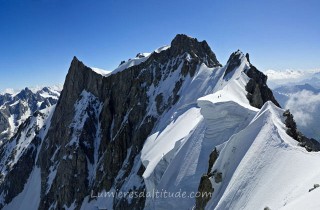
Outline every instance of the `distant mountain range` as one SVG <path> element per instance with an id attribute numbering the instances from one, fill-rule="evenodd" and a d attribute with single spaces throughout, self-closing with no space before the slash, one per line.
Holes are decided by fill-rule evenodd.
<path id="1" fill-rule="evenodd" d="M 288 86 L 301 85 L 308 84 L 312 86 L 317 89 L 320 89 L 320 69 L 316 70 L 309 70 L 301 71 L 289 70 L 281 71 L 269 70 L 265 71 L 265 73 L 268 77 L 268 85 L 272 88 L 276 88 L 280 86 Z"/>
<path id="2" fill-rule="evenodd" d="M 41 110 L 56 104 L 60 95 L 61 89 L 59 86 L 52 86 L 54 87 L 32 88 L 33 89 L 26 88 L 20 91 L 11 91 L 0 94 L 0 140 L 3 141 L 13 136 L 13 135 L 17 130 L 20 125 L 37 110 Z"/>
<path id="3" fill-rule="evenodd" d="M 308 91 L 315 94 L 319 94 L 320 93 L 320 89 L 318 89 L 315 87 L 307 83 L 306 83 L 302 85 L 298 84 L 296 84 L 282 85 L 275 88 L 273 90 L 275 97 L 282 107 L 285 107 L 287 102 L 291 96 L 298 93 L 302 91 Z"/>

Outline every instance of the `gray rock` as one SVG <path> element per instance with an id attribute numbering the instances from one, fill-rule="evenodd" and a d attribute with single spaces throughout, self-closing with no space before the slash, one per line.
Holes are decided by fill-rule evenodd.
<path id="1" fill-rule="evenodd" d="M 213 173 L 214 179 L 215 177 L 215 182 L 218 183 L 222 182 L 222 172 L 215 172 L 217 173 Z"/>
<path id="2" fill-rule="evenodd" d="M 186 35 L 182 34 L 178 34 L 173 40 L 171 43 L 171 49 L 173 56 L 176 56 L 182 54 L 186 52 L 189 52 L 192 57 L 196 58 L 195 54 L 196 55 L 200 58 L 202 63 L 203 61 L 209 67 L 213 67 L 222 66 L 217 59 L 216 56 L 211 50 L 209 46 L 206 41 L 198 42 L 197 38 L 192 38 Z"/>
<path id="3" fill-rule="evenodd" d="M 280 107 L 279 103 L 275 99 L 271 90 L 267 85 L 267 76 L 265 75 L 261 72 L 254 66 L 250 63 L 250 68 L 245 71 L 245 72 L 249 78 L 251 78 L 246 87 L 246 90 L 248 93 L 247 97 L 251 105 L 258 108 L 261 108 L 265 102 L 270 101 L 272 101 L 276 106 Z M 246 57 L 249 62 L 249 54 L 246 54 Z"/>
<path id="4" fill-rule="evenodd" d="M 211 182 L 208 175 L 204 174 L 201 178 L 198 190 L 198 194 L 201 196 L 197 196 L 196 199 L 196 204 L 195 209 L 198 210 L 204 210 L 206 205 L 211 198 L 214 191 L 213 187 L 212 186 Z"/>
<path id="5" fill-rule="evenodd" d="M 305 148 L 308 152 L 315 152 L 320 151 L 320 143 L 316 140 L 312 138 L 308 138 L 305 136 L 299 131 L 298 131 L 296 123 L 293 116 L 288 109 L 283 114 L 283 115 L 285 118 L 285 124 L 287 128 L 286 133 L 294 139 L 300 143 L 298 145 Z"/>
<path id="6" fill-rule="evenodd" d="M 229 58 L 227 64 L 228 64 L 223 77 L 225 79 L 231 78 L 233 74 L 235 69 L 240 66 L 241 62 L 241 53 L 238 49 L 238 51 L 232 53 Z"/>
<path id="7" fill-rule="evenodd" d="M 213 166 L 217 159 L 219 155 L 219 153 L 217 149 L 215 148 L 211 153 L 209 159 L 209 165 L 207 174 L 209 174 L 211 171 Z"/>

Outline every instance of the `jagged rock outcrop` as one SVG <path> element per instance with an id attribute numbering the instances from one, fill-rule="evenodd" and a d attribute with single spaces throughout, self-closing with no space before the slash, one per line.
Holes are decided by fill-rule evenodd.
<path id="1" fill-rule="evenodd" d="M 187 35 L 182 34 L 178 34 L 173 40 L 171 43 L 171 47 L 172 55 L 175 56 L 182 54 L 186 52 L 190 53 L 191 57 L 195 59 L 198 59 L 209 67 L 215 67 L 222 66 L 217 59 L 215 54 L 214 54 L 209 46 L 205 40 L 201 42 L 200 42 L 195 38 L 188 37 Z"/>
<path id="2" fill-rule="evenodd" d="M 311 152 L 312 151 L 320 151 L 320 143 L 316 140 L 312 138 L 308 138 L 298 131 L 296 123 L 293 116 L 288 109 L 283 114 L 283 115 L 285 118 L 285 124 L 287 128 L 286 133 L 294 139 L 298 141 L 300 146 L 304 147 L 307 151 Z"/>
<path id="3" fill-rule="evenodd" d="M 209 174 L 211 171 L 212 167 L 216 161 L 219 155 L 219 153 L 216 147 L 211 153 L 209 159 L 209 165 L 207 174 Z"/>
<path id="4" fill-rule="evenodd" d="M 285 122 L 285 124 L 287 128 L 287 134 L 297 140 L 298 138 L 297 128 L 296 123 L 294 120 L 293 115 L 289 112 L 291 111 L 287 110 L 283 113 L 284 114 L 282 115 L 286 117 Z"/>
<path id="5" fill-rule="evenodd" d="M 212 186 L 211 182 L 209 178 L 211 178 L 206 174 L 201 177 L 201 178 L 199 186 L 198 191 L 200 195 L 200 196 L 196 198 L 196 205 L 195 209 L 198 210 L 204 210 L 207 203 L 211 198 L 214 191 L 213 187 Z"/>
<path id="6" fill-rule="evenodd" d="M 223 77 L 226 79 L 227 75 L 230 79 L 232 76 L 232 72 L 234 72 L 235 68 L 239 67 L 241 64 L 241 60 L 242 54 L 240 50 L 237 51 L 232 53 L 229 58 L 227 64 L 228 62 L 228 64 Z"/>
<path id="7" fill-rule="evenodd" d="M 245 88 L 248 93 L 247 98 L 252 106 L 257 108 L 261 108 L 266 101 L 272 101 L 276 106 L 280 107 L 279 103 L 275 99 L 271 90 L 267 85 L 267 76 L 261 72 L 254 66 L 250 63 L 249 54 L 244 55 L 240 50 L 238 50 L 231 54 L 228 60 L 226 68 L 223 77 L 227 81 L 232 77 L 236 69 L 244 62 L 246 63 L 247 67 L 244 72 L 250 79 Z"/>
<path id="8" fill-rule="evenodd" d="M 210 178 L 211 177 L 215 175 L 216 174 L 211 173 L 212 167 L 216 161 L 219 155 L 217 148 L 215 148 L 211 153 L 209 157 L 209 159 L 208 172 L 202 176 L 199 184 L 198 191 L 200 194 L 200 196 L 196 198 L 196 204 L 195 208 L 198 210 L 204 210 L 207 203 L 211 198 L 214 191 L 214 189 L 211 183 Z"/>
<path id="9" fill-rule="evenodd" d="M 246 57 L 250 66 L 251 67 L 245 71 L 247 72 L 245 72 L 250 79 L 246 87 L 246 90 L 248 93 L 247 97 L 250 102 L 251 105 L 258 108 L 261 108 L 264 103 L 268 101 L 272 101 L 276 106 L 280 107 L 279 103 L 275 99 L 271 90 L 267 85 L 267 76 L 260 72 L 256 67 L 251 64 L 249 59 L 249 55 L 247 52 Z"/>

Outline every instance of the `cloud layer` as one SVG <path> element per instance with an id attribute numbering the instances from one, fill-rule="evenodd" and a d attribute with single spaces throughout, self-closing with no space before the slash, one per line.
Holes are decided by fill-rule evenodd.
<path id="1" fill-rule="evenodd" d="M 304 83 L 307 81 L 304 81 L 314 77 L 319 78 L 320 74 L 320 69 L 312 69 L 310 70 L 303 70 L 305 71 L 299 70 L 282 70 L 284 71 L 268 70 L 264 71 L 264 72 L 268 77 L 268 85 L 272 87 L 276 87 L 276 86 L 292 84 L 296 83 L 300 83 L 300 82 Z"/>
<path id="2" fill-rule="evenodd" d="M 286 109 L 290 109 L 290 111 L 294 116 L 294 118 L 298 126 L 299 130 L 301 130 L 306 136 L 315 138 L 318 140 L 320 140 L 320 103 L 320 94 L 315 94 L 309 91 L 304 90 L 294 94 L 290 96 L 285 106 Z"/>

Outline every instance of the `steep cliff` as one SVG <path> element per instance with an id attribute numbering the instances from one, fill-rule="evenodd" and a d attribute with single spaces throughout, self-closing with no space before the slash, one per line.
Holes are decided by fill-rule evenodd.
<path id="1" fill-rule="evenodd" d="M 210 66 L 220 66 L 215 56 L 205 42 L 199 42 L 195 39 L 182 35 L 177 35 L 168 49 L 152 53 L 144 62 L 105 77 L 96 73 L 86 66 L 75 57 L 72 61 L 62 93 L 52 118 L 51 126 L 42 146 L 38 162 L 42 172 L 42 197 L 40 205 L 40 209 L 46 209 L 53 205 L 57 208 L 73 205 L 80 209 L 83 199 L 92 193 L 124 188 L 128 175 L 137 176 L 141 183 L 135 183 L 129 190 L 145 191 L 142 176 L 144 167 L 139 160 L 139 155 L 145 141 L 159 118 L 164 112 L 172 107 L 180 98 L 179 92 L 187 77 L 192 77 L 196 72 L 198 65 L 203 64 Z M 113 202 L 114 208 L 120 208 L 129 207 L 137 209 L 143 208 L 143 200 L 133 200 L 129 204 L 128 200 L 115 198 Z M 47 183 L 47 178 L 52 173 L 56 174 L 50 186 Z"/>

